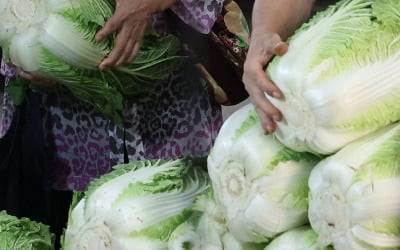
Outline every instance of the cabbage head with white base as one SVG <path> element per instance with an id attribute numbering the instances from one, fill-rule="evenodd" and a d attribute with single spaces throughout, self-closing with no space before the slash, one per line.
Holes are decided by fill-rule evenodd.
<path id="1" fill-rule="evenodd" d="M 105 175 L 91 183 L 85 195 L 71 210 L 64 239 L 63 250 L 128 250 L 132 249 L 149 250 L 167 250 L 169 238 L 173 231 L 191 215 L 190 208 L 196 196 L 207 190 L 209 186 L 209 180 L 207 175 L 194 160 L 186 158 L 181 159 L 142 161 L 117 166 L 115 170 Z"/>
<path id="2" fill-rule="evenodd" d="M 285 119 L 278 123 L 276 135 L 281 142 L 293 150 L 315 152 L 323 154 L 330 154 L 335 152 L 352 141 L 400 119 L 400 25 L 400 16 L 398 12 L 400 8 L 400 1 L 394 0 L 343 0 L 317 14 L 307 23 L 302 26 L 289 40 L 289 51 L 281 57 L 276 57 L 270 64 L 267 71 L 276 85 L 281 89 L 285 96 L 283 101 L 268 97 L 277 108 L 281 110 Z"/>
<path id="3" fill-rule="evenodd" d="M 183 56 L 176 56 L 181 44 L 174 35 L 160 36 L 150 28 L 145 32 L 142 44 L 134 61 L 102 71 L 97 68 L 114 47 L 115 41 L 115 33 L 100 42 L 95 41 L 95 35 L 113 14 L 115 7 L 115 0 L 0 0 L 0 43 L 6 63 L 11 63 L 21 69 L 46 78 L 50 78 L 69 90 L 76 98 L 91 105 L 107 117 L 122 124 L 122 116 L 123 100 L 127 99 L 136 100 L 146 100 L 154 92 L 155 84 L 167 79 L 170 74 L 182 63 Z"/>
<path id="4" fill-rule="evenodd" d="M 237 239 L 244 242 L 267 242 L 278 234 L 293 228 L 307 223 L 308 193 L 307 181 L 311 170 L 320 159 L 309 153 L 301 153 L 290 150 L 270 135 L 266 135 L 261 125 L 259 118 L 252 105 L 248 104 L 231 115 L 224 123 L 217 137 L 208 159 L 208 168 L 214 191 L 216 201 L 224 216 L 228 230 Z"/>
<path id="5" fill-rule="evenodd" d="M 332 244 L 338 250 L 391 250 L 400 249 L 400 124 L 395 124 L 377 131 L 348 145 L 332 156 L 323 160 L 312 170 L 309 180 L 310 193 L 309 204 L 309 219 L 312 227 L 319 236 L 319 244 L 324 245 Z"/>

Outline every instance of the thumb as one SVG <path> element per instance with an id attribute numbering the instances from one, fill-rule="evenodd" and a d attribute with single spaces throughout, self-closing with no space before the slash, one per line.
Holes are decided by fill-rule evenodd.
<path id="1" fill-rule="evenodd" d="M 274 47 L 273 46 L 273 51 L 271 52 L 275 55 L 277 55 L 281 56 L 285 54 L 288 50 L 288 44 L 284 42 L 280 41 L 281 42 L 276 43 Z"/>
<path id="2" fill-rule="evenodd" d="M 286 53 L 288 49 L 288 47 L 287 43 L 283 42 L 279 34 L 275 33 L 269 37 L 269 38 L 267 42 L 269 50 L 269 54 L 282 56 L 282 55 Z"/>

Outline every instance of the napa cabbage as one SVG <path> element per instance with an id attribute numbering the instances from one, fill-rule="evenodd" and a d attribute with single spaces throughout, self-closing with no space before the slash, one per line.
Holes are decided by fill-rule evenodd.
<path id="1" fill-rule="evenodd" d="M 334 153 L 347 144 L 352 141 L 400 119 L 400 35 L 399 16 L 400 1 L 394 0 L 342 0 L 319 13 L 297 31 L 289 40 L 289 51 L 281 57 L 277 57 L 272 61 L 267 70 L 272 79 L 285 95 L 285 101 L 270 98 L 275 106 L 281 110 L 285 119 L 278 123 L 276 135 L 281 142 L 290 148 L 297 151 L 307 151 L 328 154 Z"/>
<path id="2" fill-rule="evenodd" d="M 38 222 L 33 221 L 27 218 L 18 218 L 14 216 L 10 215 L 5 211 L 0 211 L 0 249 L 9 250 L 54 250 L 54 241 L 55 237 L 50 231 L 48 226 Z"/>
<path id="3" fill-rule="evenodd" d="M 318 240 L 321 245 L 325 246 L 331 244 L 337 249 L 343 250 L 374 249 L 389 250 L 400 249 L 400 196 L 398 192 L 400 188 L 400 125 L 398 123 L 384 128 L 351 143 L 332 156 L 323 160 L 312 170 L 309 181 L 310 194 L 309 203 L 309 219 L 312 227 L 319 236 Z"/>
<path id="4" fill-rule="evenodd" d="M 63 242 L 63 250 L 94 250 L 107 249 L 112 250 L 128 250 L 133 248 L 144 250 L 155 250 L 168 249 L 168 241 L 171 234 L 178 226 L 189 218 L 191 214 L 190 208 L 196 196 L 207 190 L 209 186 L 209 180 L 206 172 L 201 169 L 206 164 L 194 159 L 180 158 L 171 160 L 163 160 L 141 161 L 116 166 L 115 170 L 92 182 L 83 197 L 72 204 L 68 223 Z"/>
<path id="5" fill-rule="evenodd" d="M 308 193 L 308 177 L 312 169 L 321 158 L 312 154 L 293 151 L 283 145 L 271 135 L 266 135 L 262 128 L 261 123 L 252 105 L 248 104 L 232 114 L 224 123 L 216 139 L 215 143 L 207 160 L 209 173 L 214 191 L 216 201 L 224 216 L 228 230 L 234 237 L 243 242 L 267 242 L 272 238 L 283 232 L 307 223 Z"/>
<path id="6" fill-rule="evenodd" d="M 115 2 L 110 0 L 59 0 L 10 0 L 0 2 L 0 43 L 7 62 L 11 63 L 26 71 L 55 80 L 65 87 L 77 98 L 90 104 L 109 118 L 118 122 L 122 122 L 121 113 L 123 105 L 123 100 L 146 100 L 154 90 L 156 83 L 166 79 L 171 72 L 182 62 L 183 57 L 177 55 L 180 45 L 179 40 L 172 35 L 161 37 L 150 28 L 146 32 L 139 52 L 135 60 L 129 64 L 102 71 L 98 70 L 98 66 L 113 48 L 116 36 L 111 36 L 100 42 L 95 42 L 95 35 L 102 27 L 107 19 L 113 14 Z"/>

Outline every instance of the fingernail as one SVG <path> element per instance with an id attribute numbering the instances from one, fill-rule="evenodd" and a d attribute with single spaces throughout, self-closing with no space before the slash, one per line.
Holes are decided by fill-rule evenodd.
<path id="1" fill-rule="evenodd" d="M 267 124 L 267 129 L 268 133 L 274 132 L 273 131 L 272 126 L 268 125 Z"/>
<path id="2" fill-rule="evenodd" d="M 99 68 L 102 70 L 104 70 L 108 68 L 108 65 L 107 64 L 103 62 L 104 63 L 100 64 Z"/>
<path id="3" fill-rule="evenodd" d="M 273 118 L 275 121 L 280 121 L 281 120 L 281 116 L 277 115 L 274 115 Z"/>
<path id="4" fill-rule="evenodd" d="M 278 92 L 273 92 L 272 94 L 274 97 L 279 99 L 282 98 L 282 94 Z"/>

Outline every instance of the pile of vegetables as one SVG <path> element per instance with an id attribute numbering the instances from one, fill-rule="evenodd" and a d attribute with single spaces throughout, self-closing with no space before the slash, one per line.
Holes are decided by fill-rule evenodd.
<path id="1" fill-rule="evenodd" d="M 88 103 L 116 122 L 122 122 L 121 112 L 124 99 L 141 100 L 148 98 L 154 89 L 155 83 L 165 79 L 182 62 L 183 57 L 177 55 L 180 45 L 179 40 L 172 35 L 161 37 L 150 28 L 146 32 L 141 48 L 135 60 L 130 64 L 103 71 L 98 70 L 98 65 L 108 54 L 114 46 L 115 37 L 111 36 L 100 43 L 95 41 L 95 35 L 113 13 L 115 2 L 111 0 L 58 0 L 10 0 L 0 2 L 0 46 L 7 61 L 26 71 L 32 72 L 37 75 L 53 79 L 65 87 L 77 98 Z"/>
<path id="2" fill-rule="evenodd" d="M 105 249 L 126 250 L 130 249 L 211 250 L 248 250 L 253 249 L 276 250 L 378 250 L 400 249 L 400 121 L 400 0 L 342 0 L 314 17 L 300 28 L 290 40 L 290 50 L 284 56 L 275 58 L 266 70 L 286 96 L 284 101 L 271 99 L 282 111 L 287 120 L 278 123 L 278 131 L 270 136 L 264 133 L 254 107 L 250 104 L 241 108 L 226 120 L 219 133 L 207 161 L 191 158 L 145 161 L 116 166 L 114 171 L 94 181 L 83 195 L 77 194 L 72 205 L 68 224 L 63 241 L 64 249 Z M 206 166 L 209 172 L 202 171 Z"/>
<path id="3" fill-rule="evenodd" d="M 50 232 L 49 227 L 41 223 L 29 220 L 28 218 L 18 218 L 14 216 L 9 215 L 6 211 L 0 211 L 0 249 L 5 250 L 54 250 L 54 235 Z"/>
<path id="4" fill-rule="evenodd" d="M 395 123 L 352 142 L 333 155 L 324 156 L 290 150 L 270 135 L 264 134 L 259 120 L 252 105 L 248 105 L 233 114 L 226 122 L 222 128 L 207 162 L 212 189 L 207 174 L 195 165 L 205 167 L 205 163 L 188 158 L 171 160 L 143 161 L 119 166 L 112 172 L 93 182 L 84 196 L 73 203 L 64 240 L 64 249 L 114 249 L 118 250 L 139 249 L 200 250 L 205 249 L 228 250 L 295 250 L 400 249 L 400 200 L 397 191 L 400 187 L 400 123 Z"/>
<path id="5" fill-rule="evenodd" d="M 285 95 L 285 100 L 270 99 L 283 113 L 285 120 L 278 123 L 278 131 L 272 135 L 264 136 L 252 104 L 242 108 L 226 121 L 219 134 L 208 160 L 208 168 L 215 194 L 216 202 L 222 209 L 228 231 L 240 242 L 266 242 L 265 250 L 278 249 L 335 249 L 342 250 L 365 249 L 400 249 L 400 188 L 400 13 L 400 2 L 388 0 L 342 0 L 314 17 L 304 25 L 289 39 L 290 49 L 284 56 L 275 58 L 267 68 L 267 72 Z M 299 218 L 302 211 L 306 216 Z M 284 157 L 277 156 L 284 151 Z M 276 231 L 267 230 L 268 226 Z"/>
<path id="6" fill-rule="evenodd" d="M 319 158 L 309 153 L 296 152 L 285 147 L 270 135 L 266 135 L 262 128 L 261 123 L 252 105 L 247 105 L 236 112 L 226 120 L 221 129 L 211 153 L 208 158 L 208 168 L 216 199 L 219 203 L 226 220 L 230 232 L 238 239 L 244 242 L 267 242 L 272 238 L 285 231 L 294 227 L 307 223 L 307 214 L 308 178 L 313 166 L 317 164 Z"/>
<path id="7" fill-rule="evenodd" d="M 225 231 L 234 237 L 236 241 L 247 243 L 264 243 L 266 250 L 279 249 L 336 249 L 341 250 L 364 249 L 400 249 L 400 197 L 397 191 L 400 190 L 400 123 L 396 122 L 351 142 L 332 155 L 313 155 L 309 153 L 292 151 L 284 146 L 272 136 L 264 134 L 253 106 L 249 104 L 236 112 L 226 121 L 219 134 L 208 160 L 208 168 L 214 191 L 215 202 L 222 212 L 226 227 Z"/>

